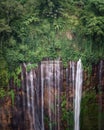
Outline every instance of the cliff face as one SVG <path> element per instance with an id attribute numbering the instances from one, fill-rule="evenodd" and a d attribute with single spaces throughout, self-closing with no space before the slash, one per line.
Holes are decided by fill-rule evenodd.
<path id="1" fill-rule="evenodd" d="M 68 68 L 63 68 L 62 64 L 63 63 L 59 62 L 59 66 L 56 66 L 57 62 L 48 62 L 48 64 L 50 64 L 54 66 L 50 66 L 51 70 L 50 74 L 48 73 L 47 68 L 47 62 L 43 62 L 44 65 L 41 67 L 39 66 L 36 70 L 32 70 L 31 73 L 27 73 L 26 70 L 25 66 L 22 66 L 21 84 L 21 88 L 16 88 L 12 81 L 12 85 L 15 92 L 15 102 L 13 106 L 11 100 L 9 96 L 2 99 L 0 99 L 0 130 L 34 130 L 31 128 L 35 127 L 32 125 L 35 124 L 36 128 L 34 129 L 39 130 L 41 130 L 41 128 L 38 124 L 43 120 L 39 119 L 41 118 L 42 111 L 42 107 L 46 116 L 44 120 L 46 121 L 45 126 L 45 130 L 49 129 L 49 121 L 51 118 L 51 122 L 57 118 L 59 124 L 62 125 L 61 115 L 61 106 L 62 98 L 65 94 L 66 106 L 67 111 L 68 109 L 73 110 L 73 98 L 75 94 L 75 87 L 76 63 L 74 62 L 69 62 L 68 64 Z M 104 111 L 104 62 L 100 61 L 99 63 L 92 65 L 92 71 L 90 75 L 88 75 L 88 73 L 84 71 L 83 74 L 83 92 L 95 90 L 96 92 L 96 101 L 98 104 L 102 104 L 101 107 L 101 111 Z M 55 111 L 60 113 L 60 115 L 55 114 L 52 109 L 53 109 L 53 104 L 56 104 L 54 103 L 59 103 L 56 108 L 54 105 L 54 109 Z M 42 98 L 42 87 L 41 89 L 41 87 L 44 80 L 44 93 Z M 56 81 L 54 77 L 59 74 L 59 76 Z M 42 99 L 43 97 L 44 99 L 44 105 L 43 107 L 42 105 Z M 30 102 L 33 106 L 28 107 Z M 43 66 L 43 73 L 41 73 L 41 70 Z M 28 87 L 33 86 L 32 90 Z M 55 95 L 59 94 L 59 100 L 57 96 Z M 54 126 L 54 128 L 58 128 L 58 126 Z M 53 80 L 50 83 L 49 80 Z M 51 103 L 50 105 L 49 103 L 49 99 Z M 49 104 L 51 108 L 52 107 L 50 110 L 49 106 Z M 32 108 L 34 105 L 34 109 Z M 63 129 L 63 127 L 59 129 Z M 46 79 L 49 78 L 50 76 L 50 79 Z M 35 116 L 32 115 L 35 114 Z"/>
<path id="2" fill-rule="evenodd" d="M 11 98 L 10 97 L 6 97 L 2 99 L 0 99 L 0 130 L 11 130 L 11 126 L 12 114 L 12 104 L 11 106 L 12 102 L 11 104 Z"/>

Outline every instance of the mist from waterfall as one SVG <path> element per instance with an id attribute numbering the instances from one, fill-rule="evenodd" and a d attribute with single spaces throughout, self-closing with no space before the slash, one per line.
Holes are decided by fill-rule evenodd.
<path id="1" fill-rule="evenodd" d="M 77 63 L 76 77 L 75 88 L 75 100 L 74 115 L 74 130 L 80 130 L 80 108 L 81 100 L 82 92 L 82 88 L 83 74 L 82 66 L 81 59 L 79 59 L 79 61 Z"/>

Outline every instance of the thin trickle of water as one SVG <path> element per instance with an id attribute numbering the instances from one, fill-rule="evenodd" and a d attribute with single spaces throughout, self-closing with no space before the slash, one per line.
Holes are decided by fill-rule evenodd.
<path id="1" fill-rule="evenodd" d="M 53 86 L 53 60 L 52 63 L 48 65 L 48 75 L 49 79 L 48 83 L 49 95 L 48 94 L 49 98 L 48 96 L 49 100 L 48 104 L 49 102 L 49 121 L 50 119 L 49 124 L 49 130 L 52 130 L 52 103 L 53 105 L 52 98 L 52 94 L 51 90 Z"/>
<path id="2" fill-rule="evenodd" d="M 27 94 L 26 92 L 27 96 L 27 106 L 29 113 L 30 111 L 30 99 L 29 94 L 30 96 L 29 89 L 29 76 L 27 72 L 26 73 L 26 90 Z"/>
<path id="3" fill-rule="evenodd" d="M 33 71 L 31 70 L 28 74 L 28 84 L 27 88 L 28 86 L 27 90 L 27 94 L 29 94 L 28 97 L 28 111 L 29 109 L 28 113 L 29 111 L 30 123 L 30 130 L 34 130 L 35 126 L 35 120 L 34 115 L 35 117 L 34 104 L 34 90 L 33 77 Z"/>
<path id="4" fill-rule="evenodd" d="M 33 78 L 34 84 L 34 112 L 35 116 L 34 117 L 35 121 L 34 125 L 35 123 L 34 128 L 33 130 L 41 130 L 41 114 L 40 103 L 41 99 L 40 92 L 41 87 L 40 86 L 40 69 L 38 68 L 35 70 L 33 70 L 33 74 L 34 80 Z"/>
<path id="5" fill-rule="evenodd" d="M 55 81 L 54 85 L 55 87 L 55 91 L 54 89 L 55 93 L 55 99 L 54 110 L 55 114 L 54 112 L 55 117 L 53 118 L 55 118 L 54 121 L 57 122 L 57 114 L 56 116 L 57 112 L 57 97 L 56 84 L 56 72 L 55 74 L 57 67 L 56 69 L 56 64 L 54 64 L 54 73 L 55 79 L 54 77 Z M 57 130 L 57 127 L 55 123 L 55 130 Z"/>
<path id="6" fill-rule="evenodd" d="M 30 74 L 30 78 L 31 92 L 31 101 L 32 99 L 31 103 L 32 115 L 32 128 L 35 129 L 35 118 L 34 115 L 35 117 L 34 105 L 35 101 L 34 103 L 34 90 L 33 77 L 33 73 L 31 69 Z"/>
<path id="7" fill-rule="evenodd" d="M 23 110 L 25 113 L 25 108 L 26 104 L 25 99 L 25 84 L 24 75 L 24 71 L 22 70 L 21 74 L 22 84 L 23 96 Z M 23 66 L 26 72 L 26 64 L 24 62 Z"/>
<path id="8" fill-rule="evenodd" d="M 75 62 L 71 61 L 70 62 L 70 71 L 71 69 L 70 74 L 71 77 L 70 78 L 72 81 L 72 88 L 73 86 L 72 91 L 74 94 L 75 86 Z M 74 95 L 73 97 L 73 109 L 74 107 Z"/>
<path id="9" fill-rule="evenodd" d="M 32 73 L 30 70 L 29 74 L 26 70 L 26 92 L 27 106 L 27 110 L 28 116 L 30 123 L 30 130 L 34 130 L 33 129 L 32 117 L 31 112 L 32 107 L 31 104 L 31 89 L 32 85 L 31 87 L 32 81 Z M 25 66 L 26 68 L 26 65 Z"/>
<path id="10" fill-rule="evenodd" d="M 58 61 L 57 65 L 56 69 L 57 67 L 56 75 L 57 73 L 58 86 L 57 85 L 58 89 L 58 105 L 57 103 L 58 111 L 58 130 L 60 130 L 60 62 Z"/>
<path id="11" fill-rule="evenodd" d="M 101 59 L 99 67 L 99 92 L 101 92 L 102 88 L 102 73 L 103 65 L 103 61 Z"/>
<path id="12" fill-rule="evenodd" d="M 101 59 L 99 67 L 99 89 L 98 87 L 99 95 L 99 112 L 98 110 L 99 115 L 98 119 L 99 123 L 98 121 L 98 126 L 99 130 L 102 130 L 102 73 L 103 65 L 103 61 Z"/>
<path id="13" fill-rule="evenodd" d="M 82 92 L 82 82 L 83 78 L 82 80 L 83 75 L 82 66 L 81 59 L 79 59 L 79 61 L 77 63 L 76 80 L 75 87 L 75 101 L 74 116 L 74 130 L 80 130 L 80 120 L 79 122 L 80 118 L 80 107 Z"/>
<path id="14" fill-rule="evenodd" d="M 46 79 L 48 88 L 47 87 L 48 91 L 48 109 L 49 125 L 49 130 L 60 130 L 60 62 L 58 61 L 47 61 L 45 65 L 46 66 L 46 70 L 43 71 L 46 71 L 46 74 L 44 78 Z"/>
<path id="15" fill-rule="evenodd" d="M 41 130 L 44 130 L 44 73 L 43 72 L 44 68 L 44 64 L 41 64 Z"/>
<path id="16" fill-rule="evenodd" d="M 72 66 L 71 64 L 72 68 L 72 76 L 73 86 L 73 90 L 75 87 L 75 62 L 72 62 Z"/>

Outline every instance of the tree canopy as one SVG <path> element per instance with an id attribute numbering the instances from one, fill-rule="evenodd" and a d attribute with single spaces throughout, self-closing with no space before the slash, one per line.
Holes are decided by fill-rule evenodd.
<path id="1" fill-rule="evenodd" d="M 45 57 L 49 57 L 51 59 L 55 59 L 59 57 L 63 60 L 64 64 L 65 63 L 70 60 L 77 60 L 81 57 L 84 64 L 88 65 L 91 63 L 104 58 L 104 47 L 103 43 L 104 39 L 104 1 L 100 0 L 60 0 L 4 0 L 0 0 L 0 86 L 7 86 L 9 79 L 13 75 L 12 73 L 18 74 L 17 68 L 24 62 L 27 63 L 31 62 L 35 65 Z"/>

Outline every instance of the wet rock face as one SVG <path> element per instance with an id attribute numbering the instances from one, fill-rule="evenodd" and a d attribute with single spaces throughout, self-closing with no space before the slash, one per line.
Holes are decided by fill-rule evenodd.
<path id="1" fill-rule="evenodd" d="M 15 92 L 15 102 L 14 106 L 12 105 L 11 98 L 9 97 L 5 97 L 4 99 L 0 99 L 0 130 L 43 130 L 42 127 L 42 120 L 46 122 L 44 125 L 45 129 L 44 130 L 49 130 L 49 125 L 51 121 L 54 124 L 54 119 L 59 125 L 63 124 L 61 122 L 61 104 L 63 95 L 65 95 L 66 103 L 66 109 L 69 110 L 73 110 L 73 98 L 75 94 L 75 86 L 76 66 L 76 62 L 69 62 L 68 64 L 68 68 L 63 68 L 62 63 L 58 62 L 59 66 L 58 67 L 57 62 L 50 62 L 41 62 L 45 65 L 41 66 L 39 66 L 36 70 L 32 70 L 30 74 L 26 72 L 26 68 L 23 64 L 22 68 L 21 83 L 21 88 L 19 89 L 15 88 L 14 83 L 12 88 L 14 88 Z M 102 61 L 95 65 L 92 65 L 92 71 L 90 77 L 87 72 L 83 72 L 83 91 L 90 91 L 95 88 L 97 95 L 97 101 L 99 101 L 99 91 L 102 91 L 102 95 L 100 95 L 102 98 L 102 108 L 104 111 L 104 62 Z M 64 129 L 63 126 L 60 129 L 58 125 L 54 125 L 53 124 L 53 129 L 58 130 Z M 43 67 L 43 72 L 42 74 L 41 68 Z M 42 115 L 42 111 L 43 112 L 45 113 Z M 42 116 L 45 116 L 43 117 L 45 118 L 41 117 Z M 43 87 L 42 85 L 43 82 Z M 55 104 L 56 106 L 53 105 Z M 33 108 L 34 105 L 34 110 Z"/>
<path id="2" fill-rule="evenodd" d="M 11 102 L 11 98 L 9 97 L 4 97 L 6 98 L 0 100 L 3 100 L 0 102 L 2 102 L 0 106 L 0 130 L 11 130 L 11 123 L 12 115 Z"/>
<path id="3" fill-rule="evenodd" d="M 92 89 L 92 88 L 96 90 L 96 93 L 98 93 L 99 89 L 103 92 L 104 92 L 104 61 L 100 61 L 99 63 L 92 65 L 92 70 L 90 76 L 89 76 L 87 72 L 84 72 L 84 76 L 83 81 L 84 79 L 83 84 L 83 90 L 88 90 Z"/>

